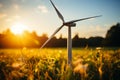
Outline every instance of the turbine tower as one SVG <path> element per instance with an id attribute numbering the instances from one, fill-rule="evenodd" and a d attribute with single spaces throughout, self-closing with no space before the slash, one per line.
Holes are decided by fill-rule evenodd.
<path id="1" fill-rule="evenodd" d="M 75 27 L 76 25 L 75 21 L 76 22 L 81 21 L 93 18 L 99 17 L 102 15 L 96 16 L 94 16 L 80 19 L 70 21 L 66 22 L 65 22 L 64 18 L 57 8 L 56 7 L 52 1 L 53 0 L 50 0 L 50 1 L 56 12 L 59 18 L 62 20 L 63 23 L 60 27 L 59 26 L 56 30 L 50 37 L 41 47 L 42 48 L 53 38 L 55 34 L 61 30 L 61 28 L 63 28 L 65 26 L 69 27 L 68 28 L 68 35 L 67 44 L 68 58 L 68 64 L 71 68 L 72 66 L 72 44 L 71 31 L 71 27 Z"/>

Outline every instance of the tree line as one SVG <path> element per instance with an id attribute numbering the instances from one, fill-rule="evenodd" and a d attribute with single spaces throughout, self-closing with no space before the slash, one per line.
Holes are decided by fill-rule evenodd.
<path id="1" fill-rule="evenodd" d="M 40 48 L 48 38 L 47 34 L 43 34 L 42 36 L 38 36 L 34 30 L 33 32 L 23 31 L 25 32 L 21 35 L 14 35 L 8 28 L 7 30 L 0 34 L 0 48 L 21 48 L 25 47 L 30 48 Z M 75 35 L 72 39 L 72 46 L 75 47 L 87 47 L 85 46 L 94 47 L 99 47 L 97 46 L 102 47 L 104 46 L 109 47 L 120 47 L 120 23 L 118 23 L 110 27 L 110 29 L 108 30 L 106 35 L 105 38 L 99 36 L 86 38 L 80 38 L 78 34 Z M 67 45 L 67 38 L 63 38 L 62 35 L 58 38 L 54 37 L 50 40 L 51 41 L 47 43 L 45 47 L 66 47 Z"/>

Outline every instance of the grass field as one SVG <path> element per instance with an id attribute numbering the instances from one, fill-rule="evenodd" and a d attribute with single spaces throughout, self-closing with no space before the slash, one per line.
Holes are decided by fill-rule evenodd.
<path id="1" fill-rule="evenodd" d="M 66 48 L 55 48 L 37 49 L 30 49 L 25 48 L 21 49 L 0 49 L 0 80 L 120 80 L 120 48 L 116 49 L 109 49 L 101 48 L 103 49 L 97 48 L 74 48 L 72 52 L 73 57 L 72 70 L 67 64 L 67 52 Z"/>

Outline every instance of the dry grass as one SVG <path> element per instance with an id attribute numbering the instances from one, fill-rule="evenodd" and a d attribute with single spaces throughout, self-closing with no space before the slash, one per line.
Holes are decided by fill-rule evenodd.
<path id="1" fill-rule="evenodd" d="M 69 67 L 67 64 L 67 53 L 65 48 L 41 49 L 42 50 L 36 49 L 29 49 L 25 48 L 23 49 L 8 49 L 0 50 L 0 80 L 120 80 L 120 51 L 119 49 L 115 50 L 107 50 L 101 49 L 103 50 L 97 49 L 77 49 L 79 48 L 73 49 L 73 69 L 69 68 Z"/>

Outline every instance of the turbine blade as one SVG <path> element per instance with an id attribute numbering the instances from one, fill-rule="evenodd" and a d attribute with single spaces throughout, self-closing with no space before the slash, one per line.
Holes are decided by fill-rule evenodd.
<path id="1" fill-rule="evenodd" d="M 64 22 L 62 23 L 66 22 L 64 20 L 64 18 L 57 8 L 55 6 L 53 2 L 51 1 L 53 0 L 50 0 L 50 1 L 54 8 L 57 13 L 58 17 Z"/>
<path id="2" fill-rule="evenodd" d="M 76 20 L 73 20 L 66 23 L 72 23 L 80 21 L 89 19 L 99 17 L 103 16 L 101 15 L 97 16 L 95 16 L 84 18 Z"/>
<path id="3" fill-rule="evenodd" d="M 56 28 L 56 30 L 50 37 L 41 47 L 42 48 L 51 40 L 58 31 L 60 31 L 60 29 L 65 25 L 60 26 L 57 30 Z"/>

